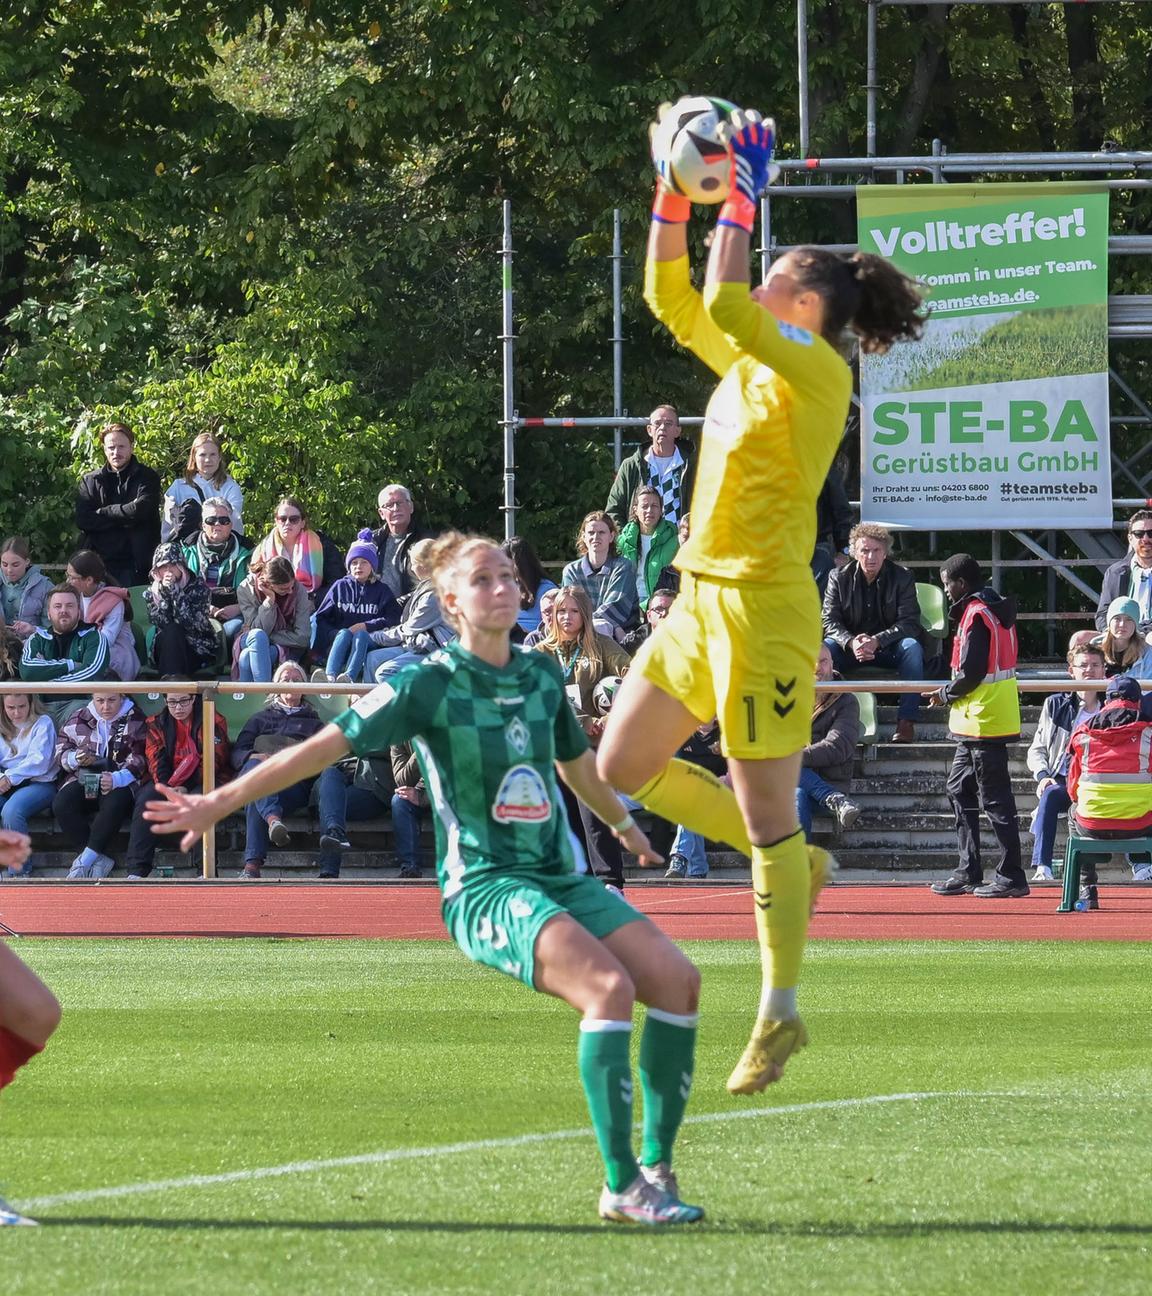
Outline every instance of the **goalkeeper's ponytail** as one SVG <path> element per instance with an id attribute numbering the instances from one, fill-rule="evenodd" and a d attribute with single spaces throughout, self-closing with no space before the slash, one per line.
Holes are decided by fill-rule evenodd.
<path id="1" fill-rule="evenodd" d="M 870 253 L 841 254 L 816 246 L 805 246 L 791 250 L 788 255 L 798 288 L 818 293 L 824 305 L 823 336 L 835 346 L 846 327 L 857 335 L 862 350 L 869 353 L 884 353 L 897 340 L 917 340 L 924 326 L 922 293 L 917 283 L 884 258 Z"/>

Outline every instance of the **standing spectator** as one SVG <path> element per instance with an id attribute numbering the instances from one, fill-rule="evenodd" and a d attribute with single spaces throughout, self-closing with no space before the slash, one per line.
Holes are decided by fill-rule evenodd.
<path id="1" fill-rule="evenodd" d="M 347 574 L 332 584 L 316 612 L 313 651 L 318 656 L 327 655 L 326 666 L 313 671 L 312 682 L 336 681 L 348 684 L 360 678 L 372 643 L 371 633 L 396 625 L 400 618 L 400 610 L 392 590 L 378 577 L 379 555 L 369 529 L 362 529 L 347 553 L 345 563 Z"/>
<path id="2" fill-rule="evenodd" d="M 561 587 L 578 586 L 588 595 L 593 608 L 592 627 L 598 633 L 619 639 L 638 623 L 638 606 L 635 569 L 630 561 L 616 554 L 616 524 L 606 512 L 596 511 L 585 515 L 577 535 L 576 546 L 581 557 L 565 566 L 562 573 Z"/>
<path id="3" fill-rule="evenodd" d="M 6 625 L 23 643 L 34 630 L 43 623 L 46 602 L 52 583 L 30 560 L 30 549 L 26 538 L 10 535 L 0 545 L 0 612 Z"/>
<path id="4" fill-rule="evenodd" d="M 524 537 L 514 536 L 503 541 L 502 548 L 512 561 L 520 594 L 520 613 L 516 621 L 521 640 L 541 627 L 541 601 L 544 595 L 559 587 L 546 574 L 531 544 Z"/>
<path id="5" fill-rule="evenodd" d="M 1033 881 L 1053 881 L 1052 859 L 1058 817 L 1070 808 L 1071 798 L 1067 789 L 1068 747 L 1071 734 L 1090 716 L 1100 709 L 1100 697 L 1096 691 L 1079 690 L 1050 694 L 1046 697 L 1027 755 L 1027 765 L 1035 780 L 1038 801 L 1032 822 L 1034 845 L 1032 859 Z M 1089 646 L 1069 651 L 1067 658 L 1070 676 L 1077 681 L 1104 678 L 1103 654 L 1098 647 Z"/>
<path id="6" fill-rule="evenodd" d="M 1135 600 L 1139 611 L 1137 625 L 1140 636 L 1145 639 L 1152 631 L 1152 509 L 1141 509 L 1134 513 L 1129 521 L 1127 530 L 1129 553 L 1122 559 L 1108 567 L 1104 574 L 1095 620 L 1097 630 L 1103 632 L 1107 627 L 1108 609 L 1118 597 Z"/>
<path id="7" fill-rule="evenodd" d="M 126 866 L 129 879 L 139 879 L 151 875 L 158 840 L 142 815 L 146 802 L 154 796 L 156 783 L 190 792 L 203 791 L 202 746 L 203 704 L 199 695 L 169 692 L 165 697 L 165 709 L 147 719 L 145 728 L 146 780 L 137 793 L 130 833 Z M 227 722 L 218 711 L 215 717 L 214 748 L 216 779 L 219 784 L 230 776 Z"/>
<path id="8" fill-rule="evenodd" d="M 444 646 L 456 637 L 456 632 L 444 617 L 431 573 L 430 559 L 434 541 L 429 538 L 415 542 L 410 551 L 411 569 L 418 582 L 404 601 L 399 625 L 373 631 L 370 635 L 373 647 L 369 649 L 364 671 L 364 682 L 380 682 L 403 667 L 418 662 L 437 648 Z"/>
<path id="9" fill-rule="evenodd" d="M 1016 804 L 1011 784 L 1007 745 L 1020 737 L 1020 711 L 1016 677 L 1017 648 L 1014 601 L 983 585 L 979 562 L 964 553 L 952 555 L 941 569 L 941 581 L 950 604 L 949 617 L 956 627 L 951 660 L 952 682 L 926 695 L 935 703 L 950 706 L 949 727 L 957 746 L 946 788 L 956 816 L 960 861 L 951 877 L 931 887 L 936 894 L 950 896 L 972 893 L 983 898 L 1020 898 L 1030 894 L 1022 863 Z M 981 806 L 988 817 L 999 844 L 1000 854 L 994 882 L 984 886 L 979 834 Z"/>
<path id="10" fill-rule="evenodd" d="M 1097 641 L 1103 653 L 1105 672 L 1108 677 L 1123 674 L 1142 679 L 1152 678 L 1152 648 L 1137 631 L 1140 609 L 1134 598 L 1117 597 L 1107 606 L 1105 631 Z"/>
<path id="11" fill-rule="evenodd" d="M 847 797 L 845 789 L 849 786 L 860 732 L 859 705 L 854 693 L 818 691 L 813 706 L 811 742 L 802 750 L 802 764 L 796 795 L 798 817 L 807 842 L 812 840 L 812 815 L 816 808 L 830 813 L 839 829 L 851 828 L 860 817 L 860 808 Z M 834 678 L 832 655 L 825 643 L 819 651 L 816 668 L 816 681 L 827 682 Z"/>
<path id="12" fill-rule="evenodd" d="M 210 620 L 210 599 L 208 587 L 202 579 L 191 574 L 186 565 L 182 546 L 173 540 L 159 544 L 155 552 L 151 572 L 152 581 L 143 594 L 152 625 L 149 647 L 151 661 L 161 675 L 179 679 L 187 679 L 214 663 L 216 653 L 216 635 Z"/>
<path id="13" fill-rule="evenodd" d="M 420 540 L 430 538 L 429 533 L 416 527 L 413 521 L 414 506 L 409 489 L 397 482 L 383 486 L 378 495 L 378 512 L 384 524 L 373 532 L 373 540 L 380 554 L 379 575 L 403 605 L 417 582 L 411 563 L 411 547 Z"/>
<path id="14" fill-rule="evenodd" d="M 689 507 L 696 466 L 695 446 L 686 438 L 682 439 L 678 413 L 672 405 L 662 405 L 653 410 L 646 429 L 650 444 L 642 447 L 621 462 L 610 490 L 605 510 L 614 520 L 616 530 L 627 522 L 630 505 L 637 488 L 642 485 L 653 485 L 659 490 L 662 501 L 662 515 L 675 526 Z"/>
<path id="15" fill-rule="evenodd" d="M 289 845 L 291 838 L 283 817 L 307 806 L 314 784 L 319 794 L 319 814 L 322 831 L 318 861 L 321 877 L 338 877 L 341 851 L 349 847 L 345 832 L 347 787 L 342 770 L 336 764 L 273 795 L 252 801 L 246 808 L 246 835 L 242 876 L 251 879 L 260 878 L 270 842 L 280 848 Z M 276 752 L 304 741 L 325 726 L 303 694 L 288 690 L 269 696 L 269 705 L 248 719 L 234 745 L 231 760 L 233 769 L 242 774 Z M 305 682 L 303 667 L 294 662 L 285 662 L 275 670 L 274 680 L 288 685 Z"/>
<path id="16" fill-rule="evenodd" d="M 834 669 L 845 678 L 863 666 L 896 671 L 901 679 L 922 680 L 924 665 L 919 606 L 912 571 L 890 560 L 891 535 L 885 528 L 873 523 L 861 523 L 852 529 L 850 543 L 853 560 L 829 574 L 823 605 L 824 640 L 831 652 Z M 916 739 L 914 723 L 921 700 L 914 691 L 900 696 L 894 742 L 910 743 Z"/>
<path id="17" fill-rule="evenodd" d="M 634 657 L 639 648 L 645 643 L 658 626 L 667 616 L 676 598 L 675 592 L 669 589 L 657 589 L 650 597 L 643 622 L 637 629 L 628 633 L 621 641 L 621 645 L 629 655 Z"/>
<path id="18" fill-rule="evenodd" d="M 844 566 L 850 559 L 844 551 L 850 543 L 854 514 L 840 471 L 833 464 L 828 473 L 816 503 L 816 540 L 811 565 L 820 596 L 824 596 L 828 577 L 834 567 Z"/>
<path id="19" fill-rule="evenodd" d="M 61 584 L 53 588 L 47 599 L 47 628 L 35 630 L 25 642 L 19 668 L 20 678 L 33 684 L 66 680 L 80 684 L 108 678 L 109 664 L 107 645 L 98 630 L 81 622 L 81 597 L 71 585 Z M 52 717 L 58 729 L 67 717 L 83 703 L 83 697 L 54 695 L 43 701 L 45 711 Z"/>
<path id="20" fill-rule="evenodd" d="M 71 847 L 78 851 L 67 878 L 105 878 L 115 865 L 107 851 L 118 831 L 132 818 L 136 790 L 147 775 L 144 716 L 129 697 L 116 693 L 98 693 L 80 710 L 74 713 L 59 730 L 56 753 L 65 778 L 53 801 L 53 811 Z"/>
<path id="21" fill-rule="evenodd" d="M 25 834 L 29 832 L 28 819 L 49 809 L 54 798 L 58 764 L 55 727 L 35 696 L 27 694 L 7 693 L 0 699 L 0 824 L 5 830 Z M 8 876 L 29 876 L 33 868 L 33 860 L 31 856 L 22 866 L 8 869 Z"/>
<path id="22" fill-rule="evenodd" d="M 424 875 L 420 847 L 421 823 L 429 804 L 425 783 L 411 744 L 405 743 L 392 746 L 390 750 L 395 788 L 391 803 L 395 850 L 399 865 L 399 878 L 418 879 Z"/>
<path id="23" fill-rule="evenodd" d="M 561 589 L 557 586 L 544 591 L 539 598 L 540 626 L 525 636 L 522 646 L 526 649 L 531 649 L 539 646 L 552 630 L 554 606 Z"/>
<path id="24" fill-rule="evenodd" d="M 303 658 L 311 638 L 311 606 L 307 589 L 296 579 L 290 562 L 283 558 L 273 558 L 265 565 L 253 565 L 237 591 L 243 630 L 237 635 L 233 649 L 233 678 L 243 681 L 271 681 L 277 664 Z"/>
<path id="25" fill-rule="evenodd" d="M 66 571 L 67 582 L 79 593 L 81 601 L 81 620 L 97 629 L 107 646 L 110 676 L 123 681 L 133 681 L 138 677 L 141 665 L 136 649 L 131 620 L 131 602 L 128 590 L 108 584 L 107 570 L 100 556 L 94 550 L 81 550 L 70 557 Z"/>
<path id="26" fill-rule="evenodd" d="M 263 566 L 276 557 L 285 558 L 290 564 L 296 579 L 310 597 L 318 592 L 323 581 L 324 561 L 323 541 L 318 533 L 308 528 L 308 515 L 299 500 L 291 496 L 284 496 L 277 503 L 273 530 L 260 542 L 252 557 L 250 566 Z"/>
<path id="27" fill-rule="evenodd" d="M 240 535 L 227 500 L 219 496 L 206 499 L 202 510 L 201 529 L 191 542 L 183 546 L 185 564 L 191 573 L 203 579 L 209 590 L 212 617 L 222 624 L 229 646 L 243 624 L 237 589 L 247 576 L 252 552 Z"/>
<path id="28" fill-rule="evenodd" d="M 127 587 L 145 584 L 160 531 L 161 480 L 156 471 L 140 463 L 134 456 L 134 433 L 124 423 L 111 423 L 102 430 L 100 442 L 106 462 L 103 467 L 84 476 L 81 482 L 75 508 L 76 522 L 81 532 L 82 548 L 93 549 L 102 557 L 112 583 Z"/>
<path id="29" fill-rule="evenodd" d="M 658 588 L 659 579 L 664 569 L 670 565 L 679 547 L 677 528 L 662 515 L 662 498 L 658 490 L 651 486 L 639 486 L 634 494 L 630 511 L 630 520 L 621 531 L 617 544 L 618 552 L 632 563 L 636 573 L 636 592 L 641 613 L 646 611 L 651 594 Z"/>
<path id="30" fill-rule="evenodd" d="M 238 484 L 229 474 L 219 440 L 211 433 L 203 433 L 194 438 L 183 476 L 174 480 L 165 493 L 161 540 L 175 539 L 184 544 L 190 543 L 201 530 L 204 507 L 210 498 L 223 498 L 229 505 L 232 522 L 237 534 L 242 534 L 243 494 Z"/>

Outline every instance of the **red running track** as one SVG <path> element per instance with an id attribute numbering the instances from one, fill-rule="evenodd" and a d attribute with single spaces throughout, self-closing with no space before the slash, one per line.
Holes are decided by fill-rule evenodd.
<path id="1" fill-rule="evenodd" d="M 434 887 L 420 884 L 313 884 L 302 882 L 110 883 L 13 883 L 0 886 L 0 922 L 25 935 L 149 937 L 261 936 L 408 939 L 446 938 L 439 916 L 439 893 Z M 1099 912 L 1058 914 L 1059 888 L 1041 887 L 1024 900 L 999 901 L 934 896 L 925 884 L 880 886 L 847 884 L 825 890 L 811 931 L 814 938 L 868 940 L 1023 940 L 1056 939 L 1131 941 L 1152 939 L 1152 888 L 1128 886 L 1101 887 Z M 750 891 L 744 887 L 643 884 L 629 888 L 629 898 L 674 939 L 754 939 Z"/>

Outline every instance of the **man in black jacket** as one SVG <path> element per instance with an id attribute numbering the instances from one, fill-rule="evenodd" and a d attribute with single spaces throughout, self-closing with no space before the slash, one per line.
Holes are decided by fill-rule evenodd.
<path id="1" fill-rule="evenodd" d="M 1124 558 L 1111 565 L 1104 573 L 1101 595 L 1095 618 L 1096 629 L 1102 632 L 1107 628 L 1107 609 L 1115 598 L 1132 598 L 1140 608 L 1138 631 L 1142 639 L 1152 632 L 1152 510 L 1142 509 L 1133 514 L 1129 521 L 1127 529 L 1129 552 Z"/>
<path id="2" fill-rule="evenodd" d="M 922 680 L 924 665 L 919 606 L 912 572 L 890 560 L 891 535 L 882 525 L 863 522 L 852 529 L 849 542 L 853 560 L 830 573 L 823 603 L 824 632 L 836 672 L 845 677 L 864 666 L 896 671 L 901 679 Z M 900 695 L 894 742 L 909 743 L 915 740 L 914 722 L 921 702 L 917 692 Z"/>
<path id="3" fill-rule="evenodd" d="M 125 586 L 148 583 L 153 554 L 160 538 L 162 483 L 156 471 L 140 463 L 134 456 L 134 434 L 125 424 L 112 423 L 102 430 L 100 442 L 106 461 L 104 467 L 83 476 L 75 505 L 75 515 L 82 539 L 82 548 L 92 549 L 103 558 L 111 583 Z"/>

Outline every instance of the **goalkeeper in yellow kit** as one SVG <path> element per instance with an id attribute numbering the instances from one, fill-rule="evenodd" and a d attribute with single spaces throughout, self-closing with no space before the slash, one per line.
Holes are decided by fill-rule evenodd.
<path id="1" fill-rule="evenodd" d="M 692 536 L 674 561 L 682 573 L 681 596 L 640 653 L 616 698 L 598 755 L 602 777 L 658 814 L 750 855 L 764 986 L 752 1038 L 727 1084 L 732 1093 L 753 1093 L 778 1079 L 789 1056 L 808 1041 L 795 1001 L 811 905 L 834 865 L 826 852 L 806 846 L 794 807 L 803 747 L 808 743 L 822 618 L 809 563 L 815 540 L 815 502 L 842 436 L 853 383 L 838 345 L 849 327 L 865 351 L 883 352 L 897 339 L 919 336 L 921 297 L 915 284 L 880 256 L 838 254 L 814 246 L 792 250 L 774 263 L 762 285 L 749 290 L 750 239 L 758 199 L 771 174 L 774 125 L 753 112 L 736 112 L 730 123 L 731 181 L 711 247 L 703 296 L 690 284 L 686 229 L 691 204 L 658 181 L 648 249 L 644 295 L 656 316 L 721 379 L 708 404 L 691 510 Z M 718 715 L 732 782 L 731 791 L 700 767 L 671 758 L 695 727 Z"/>

